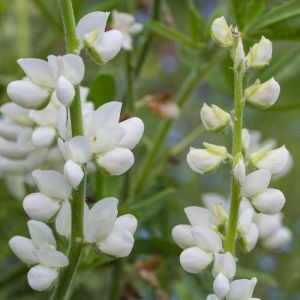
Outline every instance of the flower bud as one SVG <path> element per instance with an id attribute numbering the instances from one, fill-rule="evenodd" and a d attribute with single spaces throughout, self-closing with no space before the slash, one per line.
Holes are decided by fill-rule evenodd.
<path id="1" fill-rule="evenodd" d="M 24 199 L 23 203 L 23 207 L 28 216 L 32 219 L 42 221 L 47 221 L 59 210 L 60 206 L 59 202 L 41 193 L 34 193 L 27 195 Z"/>
<path id="2" fill-rule="evenodd" d="M 268 170 L 274 175 L 281 173 L 288 165 L 289 163 L 289 159 L 290 155 L 288 150 L 286 148 L 284 144 L 282 147 L 272 150 L 269 151 L 266 147 L 254 153 L 250 156 L 250 160 L 253 165 L 259 169 L 266 169 Z"/>
<path id="3" fill-rule="evenodd" d="M 32 142 L 35 146 L 40 148 L 50 146 L 53 142 L 56 135 L 56 131 L 55 128 L 51 127 L 38 127 L 33 131 L 32 136 Z"/>
<path id="4" fill-rule="evenodd" d="M 213 22 L 211 28 L 211 36 L 214 41 L 219 44 L 223 47 L 229 47 L 233 45 L 233 38 L 231 30 L 229 26 L 228 25 L 223 15 L 222 17 L 216 18 Z"/>
<path id="5" fill-rule="evenodd" d="M 252 198 L 251 201 L 253 205 L 259 212 L 272 215 L 278 213 L 283 207 L 285 203 L 285 198 L 283 194 L 280 190 L 271 188 L 268 188 L 266 191 Z"/>
<path id="6" fill-rule="evenodd" d="M 75 91 L 74 87 L 65 77 L 61 76 L 60 76 L 56 84 L 56 89 L 55 91 L 57 99 L 65 106 L 68 107 L 71 105 L 75 96 Z"/>
<path id="7" fill-rule="evenodd" d="M 229 281 L 227 277 L 222 273 L 220 273 L 215 279 L 213 283 L 213 289 L 215 294 L 221 299 L 223 299 L 227 294 L 229 290 Z"/>
<path id="8" fill-rule="evenodd" d="M 246 176 L 245 181 L 243 185 L 241 191 L 243 196 L 247 198 L 252 197 L 259 194 L 265 192 L 269 184 L 271 179 L 271 175 L 270 171 L 263 169 L 262 170 L 258 170 L 251 173 Z"/>
<path id="9" fill-rule="evenodd" d="M 259 231 L 259 237 L 261 238 L 265 238 L 272 234 L 273 232 L 277 231 L 277 229 L 281 227 L 281 218 L 282 218 L 281 214 L 270 215 L 259 213 L 257 214 L 256 214 L 254 219 Z"/>
<path id="10" fill-rule="evenodd" d="M 71 160 L 69 160 L 65 163 L 64 168 L 64 175 L 67 181 L 70 185 L 73 189 L 74 188 L 78 187 L 84 176 L 84 173 L 80 165 L 79 165 Z"/>
<path id="11" fill-rule="evenodd" d="M 277 81 L 275 81 L 273 77 L 272 78 L 265 82 L 261 84 L 259 80 L 258 80 L 251 86 L 245 90 L 245 96 L 247 101 L 251 103 L 255 106 L 259 108 L 264 109 L 268 108 L 274 104 L 277 100 L 279 96 L 280 92 L 280 86 Z"/>
<path id="12" fill-rule="evenodd" d="M 200 112 L 200 116 L 203 124 L 206 129 L 215 132 L 219 132 L 227 126 L 230 122 L 231 118 L 229 114 L 217 106 L 213 104 L 210 108 L 205 102 Z"/>
<path id="13" fill-rule="evenodd" d="M 7 87 L 7 93 L 10 99 L 15 103 L 20 106 L 24 108 L 31 109 L 40 109 L 45 107 L 48 103 L 50 99 L 50 95 L 48 90 L 42 88 L 38 85 L 35 84 L 29 80 L 17 80 L 19 81 L 14 81 L 10 83 Z"/>
<path id="14" fill-rule="evenodd" d="M 243 299 L 247 300 L 251 298 L 256 284 L 258 279 L 254 278 L 250 279 L 252 280 L 243 279 L 235 280 L 231 282 L 229 291 L 227 295 L 226 300 L 239 300 Z"/>
<path id="15" fill-rule="evenodd" d="M 223 273 L 226 277 L 230 279 L 234 277 L 236 272 L 236 261 L 232 254 L 229 252 L 227 252 L 224 254 L 215 253 L 214 263 L 212 271 L 213 276 L 216 277 L 218 274 Z"/>
<path id="16" fill-rule="evenodd" d="M 204 251 L 197 247 L 186 248 L 181 254 L 180 257 L 180 263 L 183 269 L 191 273 L 198 273 L 202 271 L 212 262 L 213 258 L 213 256 Z"/>
<path id="17" fill-rule="evenodd" d="M 263 241 L 263 245 L 265 248 L 272 249 L 277 249 L 284 246 L 285 245 L 291 241 L 292 235 L 291 230 L 285 227 L 280 227 L 279 229 L 274 232 L 272 232 L 272 234 L 265 239 Z"/>
<path id="18" fill-rule="evenodd" d="M 261 41 L 260 39 L 259 43 L 255 43 L 251 49 L 246 57 L 246 63 L 248 67 L 255 68 L 260 68 L 265 66 L 269 64 L 271 60 L 272 54 L 272 45 L 271 41 L 262 36 Z"/>
<path id="19" fill-rule="evenodd" d="M 250 137 L 249 130 L 245 128 L 243 128 L 242 131 L 242 143 L 243 147 L 246 152 L 249 150 L 250 144 Z"/>
<path id="20" fill-rule="evenodd" d="M 235 178 L 239 183 L 241 186 L 244 183 L 246 175 L 244 160 L 242 155 L 241 154 L 237 156 L 234 163 L 233 173 Z"/>
<path id="21" fill-rule="evenodd" d="M 209 173 L 215 170 L 221 163 L 227 155 L 227 150 L 226 148 L 222 146 L 218 146 L 206 143 L 204 143 L 204 146 L 208 149 L 198 149 L 191 147 L 189 152 L 187 156 L 187 162 L 190 168 L 195 172 L 200 174 L 204 174 Z"/>

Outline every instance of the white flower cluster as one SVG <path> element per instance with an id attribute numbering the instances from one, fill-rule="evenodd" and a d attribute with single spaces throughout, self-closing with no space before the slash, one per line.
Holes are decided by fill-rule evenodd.
<path id="1" fill-rule="evenodd" d="M 224 252 L 222 239 L 224 235 L 224 228 L 228 219 L 227 204 L 223 198 L 217 195 L 213 195 L 206 194 L 203 200 L 207 208 L 193 206 L 185 208 L 185 213 L 191 225 L 178 225 L 173 228 L 172 232 L 172 236 L 175 241 L 183 250 L 180 256 L 180 264 L 187 272 L 198 273 L 202 271 L 206 268 L 213 262 L 212 273 L 215 279 L 213 285 L 214 294 L 208 295 L 207 300 L 212 300 L 225 299 L 230 300 L 251 299 L 256 282 L 255 278 L 248 280 L 244 279 L 240 280 L 233 280 L 236 272 L 236 258 L 229 252 Z M 245 223 L 243 214 L 241 212 L 239 220 Z"/>
<path id="2" fill-rule="evenodd" d="M 291 165 L 291 157 L 285 146 L 274 149 L 273 143 L 264 145 L 254 144 L 247 129 L 240 129 L 240 132 L 236 132 L 236 116 L 232 116 L 227 112 L 215 105 L 208 106 L 205 102 L 200 113 L 201 120 L 206 129 L 213 132 L 220 132 L 230 126 L 234 128 L 234 137 L 240 140 L 240 150 L 234 150 L 232 154 L 227 151 L 226 147 L 204 143 L 204 149 L 191 148 L 187 156 L 187 163 L 194 172 L 201 174 L 210 173 L 219 167 L 222 162 L 230 161 L 232 165 L 233 184 L 238 187 L 233 200 L 238 201 L 237 220 L 237 228 L 237 235 L 233 239 L 238 239 L 247 251 L 252 251 L 260 237 L 265 248 L 277 248 L 287 243 L 291 237 L 290 230 L 282 226 L 280 212 L 286 201 L 284 195 L 280 190 L 269 187 L 272 176 L 281 176 L 287 172 Z M 232 280 L 235 274 L 236 264 L 236 259 L 230 252 L 224 252 L 223 242 L 229 230 L 231 212 L 228 203 L 219 196 L 205 196 L 204 202 L 207 208 L 192 206 L 185 209 L 186 215 L 191 225 L 176 225 L 172 232 L 173 238 L 180 247 L 184 249 L 180 256 L 180 263 L 187 272 L 197 273 L 203 271 L 208 265 L 214 262 L 212 274 L 215 278 L 213 286 L 214 294 L 209 295 L 206 299 L 211 300 L 225 299 L 230 300 L 241 300 L 258 299 L 251 297 L 256 283 L 256 279 L 246 280 Z M 245 56 L 240 35 L 236 27 L 228 26 L 224 17 L 214 20 L 211 31 L 213 40 L 222 46 L 232 48 L 235 72 L 242 74 L 252 68 L 260 68 L 270 63 L 272 53 L 272 43 L 264 37 L 250 49 L 249 53 Z M 280 85 L 272 78 L 266 82 L 261 84 L 258 80 L 243 92 L 244 99 L 240 99 L 239 105 L 243 107 L 245 100 L 260 108 L 268 108 L 276 102 L 279 96 Z M 247 168 L 250 167 L 258 170 L 247 174 Z"/>
<path id="3" fill-rule="evenodd" d="M 98 165 L 102 170 L 111 175 L 122 175 L 134 164 L 134 156 L 131 151 L 138 143 L 143 135 L 144 125 L 141 119 L 134 117 L 120 122 L 121 102 L 109 102 L 95 110 L 92 103 L 86 101 L 88 90 L 79 86 L 84 76 L 84 63 L 80 56 L 73 54 L 61 56 L 49 55 L 47 61 L 31 58 L 17 60 L 26 75 L 24 79 L 11 82 L 7 88 L 8 95 L 14 103 L 4 104 L 1 109 L 3 117 L 0 123 L 0 169 L 2 173 L 22 177 L 22 182 L 27 180 L 38 187 L 39 191 L 25 196 L 23 203 L 24 210 L 31 219 L 28 223 L 31 240 L 23 237 L 15 236 L 8 242 L 12 250 L 25 264 L 36 265 L 28 272 L 28 283 L 34 289 L 40 291 L 47 289 L 53 284 L 58 275 L 59 269 L 68 265 L 68 259 L 64 254 L 56 250 L 56 243 L 51 229 L 44 222 L 55 220 L 56 232 L 69 239 L 71 234 L 72 213 L 71 215 L 72 191 L 77 190 L 84 179 L 87 168 Z M 91 209 L 84 202 L 84 243 L 95 245 L 101 252 L 118 257 L 124 257 L 129 255 L 133 247 L 137 221 L 133 215 L 128 214 L 118 217 L 118 199 L 109 197 L 96 202 Z M 113 30 L 104 32 L 109 13 L 95 12 L 85 16 L 79 21 L 76 30 L 80 47 L 85 47 L 97 62 L 105 63 L 115 57 L 120 50 L 123 42 L 123 36 L 128 28 L 128 34 L 139 31 L 140 25 L 134 23 L 134 19 L 116 14 L 114 18 L 123 31 Z M 77 97 L 80 97 L 84 135 L 72 136 L 72 125 L 70 114 L 70 107 Z M 132 44 L 127 35 L 126 47 Z M 49 164 L 55 157 L 56 167 Z M 25 192 L 24 187 L 19 196 L 24 198 Z M 54 167 L 48 170 L 44 167 Z M 126 26 L 122 27 L 123 20 Z"/>

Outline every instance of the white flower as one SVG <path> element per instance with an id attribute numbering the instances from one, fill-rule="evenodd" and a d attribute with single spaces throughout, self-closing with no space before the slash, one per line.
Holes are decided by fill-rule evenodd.
<path id="1" fill-rule="evenodd" d="M 231 29 L 227 24 L 226 20 L 225 19 L 223 15 L 222 17 L 216 18 L 213 22 L 211 28 L 211 35 L 213 40 L 217 43 L 224 47 L 229 47 L 233 45 L 233 38 L 232 34 Z"/>
<path id="2" fill-rule="evenodd" d="M 198 226 L 210 228 L 212 226 L 217 224 L 218 222 L 217 220 L 211 211 L 207 209 L 201 207 L 193 206 L 189 206 L 191 207 L 186 207 L 184 210 L 187 217 L 192 226 Z"/>
<path id="3" fill-rule="evenodd" d="M 211 229 L 207 228 L 204 228 L 197 226 L 192 229 L 192 234 L 195 240 L 198 247 L 208 252 L 215 253 L 220 252 L 222 249 L 222 243 L 221 239 L 217 233 Z"/>
<path id="4" fill-rule="evenodd" d="M 142 136 L 144 129 L 144 123 L 138 118 L 134 117 L 119 123 L 122 102 L 110 102 L 103 105 L 90 115 L 90 117 L 86 120 L 85 129 L 86 135 L 90 141 L 92 152 L 95 156 L 95 159 L 98 165 L 103 168 L 106 172 L 112 175 L 120 175 L 127 171 L 134 163 L 134 157 L 131 151 L 138 143 Z"/>
<path id="5" fill-rule="evenodd" d="M 69 54 L 61 56 L 54 56 L 52 55 L 48 56 L 48 62 L 40 59 L 27 58 L 18 60 L 18 63 L 25 73 L 27 77 L 22 80 L 12 82 L 8 85 L 7 90 L 8 95 L 12 101 L 24 108 L 33 109 L 39 109 L 43 108 L 48 104 L 53 93 L 57 87 L 57 83 L 63 75 L 64 80 L 63 89 L 61 82 L 58 85 L 59 95 L 64 103 L 67 97 L 70 102 L 70 85 L 78 85 L 82 80 L 84 73 L 84 65 L 81 57 L 73 54 Z M 66 85 L 69 87 L 66 89 Z"/>
<path id="6" fill-rule="evenodd" d="M 259 194 L 265 192 L 269 184 L 271 179 L 271 175 L 270 171 L 263 169 L 262 170 L 258 170 L 251 173 L 246 176 L 244 184 L 242 186 L 241 192 L 244 197 L 252 197 Z"/>
<path id="7" fill-rule="evenodd" d="M 272 215 L 278 213 L 283 207 L 285 203 L 285 198 L 283 194 L 280 190 L 271 188 L 268 188 L 266 191 L 255 196 L 250 200 L 253 205 L 259 212 Z"/>
<path id="8" fill-rule="evenodd" d="M 87 205 L 85 205 L 84 218 L 84 237 L 87 242 L 95 244 L 103 252 L 118 257 L 124 257 L 129 255 L 133 247 L 134 241 L 133 233 L 135 233 L 137 226 L 137 220 L 133 215 L 129 214 L 117 217 L 118 209 L 117 211 L 118 200 L 112 197 L 108 197 L 98 201 L 90 210 Z M 69 202 L 66 201 L 56 219 L 56 230 L 62 235 L 69 237 L 70 233 L 71 219 L 71 208 Z"/>
<path id="9" fill-rule="evenodd" d="M 180 258 L 180 263 L 184 270 L 191 273 L 198 273 L 202 271 L 212 262 L 213 258 L 212 254 L 206 252 L 197 247 L 191 247 L 186 249 L 181 253 Z"/>
<path id="10" fill-rule="evenodd" d="M 220 273 L 215 279 L 213 283 L 213 288 L 214 292 L 218 297 L 222 299 L 223 298 L 226 296 L 229 290 L 229 281 L 227 277 L 222 273 Z"/>
<path id="11" fill-rule="evenodd" d="M 258 80 L 251 86 L 246 89 L 245 92 L 245 96 L 247 101 L 260 108 L 264 109 L 268 108 L 274 104 L 277 100 L 279 96 L 280 92 L 280 86 L 277 81 L 276 82 L 274 78 L 272 78 L 267 81 L 261 84 L 259 80 Z"/>
<path id="12" fill-rule="evenodd" d="M 214 132 L 218 132 L 225 128 L 230 122 L 231 118 L 229 114 L 217 106 L 213 104 L 210 108 L 205 102 L 200 112 L 200 116 L 203 124 L 206 129 Z"/>
<path id="13" fill-rule="evenodd" d="M 251 163 L 253 163 L 257 168 L 262 169 L 266 169 L 268 170 L 274 175 L 278 174 L 285 170 L 289 163 L 289 160 L 290 156 L 289 152 L 286 148 L 285 145 L 284 145 L 279 148 L 273 150 L 269 150 L 265 148 L 254 153 L 252 153 L 250 157 Z"/>
<path id="14" fill-rule="evenodd" d="M 121 32 L 117 30 L 110 30 L 105 32 L 105 28 L 109 13 L 97 11 L 88 14 L 81 18 L 77 25 L 76 29 L 76 33 L 82 47 L 84 45 L 88 51 L 91 57 L 98 63 L 102 64 L 107 62 L 114 58 L 117 55 L 121 48 L 123 43 L 123 36 Z"/>
<path id="15" fill-rule="evenodd" d="M 59 269 L 68 265 L 68 258 L 62 253 L 56 250 L 56 242 L 51 229 L 45 224 L 41 222 L 32 220 L 27 223 L 31 238 L 31 239 L 19 236 L 12 237 L 9 242 L 10 247 L 16 256 L 26 264 L 34 266 L 29 271 L 27 276 L 29 285 L 35 290 L 40 291 L 44 290 L 50 287 L 57 277 Z"/>
<path id="16" fill-rule="evenodd" d="M 65 178 L 71 187 L 74 188 L 78 187 L 84 176 L 84 173 L 80 165 L 71 160 L 69 160 L 65 163 L 64 168 L 64 174 Z"/>
<path id="17" fill-rule="evenodd" d="M 256 278 L 252 278 L 251 280 L 243 279 L 235 280 L 230 283 L 230 288 L 228 293 L 226 297 L 226 300 L 248 300 L 252 298 L 252 296 L 257 280 Z"/>
<path id="18" fill-rule="evenodd" d="M 41 148 L 50 146 L 53 142 L 56 136 L 56 130 L 52 127 L 37 127 L 37 128 L 33 130 L 31 139 L 34 146 Z"/>
<path id="19" fill-rule="evenodd" d="M 253 45 L 253 46 L 246 57 L 246 63 L 248 67 L 257 68 L 261 68 L 270 63 L 272 56 L 272 45 L 271 41 L 262 36 L 261 40 L 257 43 Z"/>
<path id="20" fill-rule="evenodd" d="M 222 162 L 226 157 L 227 155 L 227 150 L 225 147 L 221 146 L 212 145 L 204 142 L 204 146 L 208 149 L 198 149 L 191 147 L 189 152 L 187 156 L 187 162 L 190 168 L 195 172 L 201 174 L 209 173 L 215 170 Z"/>
<path id="21" fill-rule="evenodd" d="M 225 275 L 228 279 L 232 279 L 235 275 L 236 271 L 236 261 L 235 259 L 230 252 L 225 252 L 227 253 L 223 254 L 216 253 L 214 259 L 214 263 L 212 271 L 213 276 L 215 277 L 219 274 L 221 273 Z"/>
<path id="22" fill-rule="evenodd" d="M 123 41 L 122 46 L 125 50 L 132 50 L 132 35 L 139 33 L 143 28 L 143 24 L 135 22 L 135 17 L 130 14 L 125 13 L 114 10 L 112 14 L 113 22 L 112 21 L 112 26 L 113 28 L 118 30 L 122 33 L 123 37 Z"/>
<path id="23" fill-rule="evenodd" d="M 263 239 L 268 237 L 269 236 L 270 236 L 279 229 L 282 225 L 282 217 L 280 213 L 272 215 L 262 214 L 264 213 L 259 213 L 255 215 L 254 220 L 258 228 L 259 233 L 259 237 Z"/>

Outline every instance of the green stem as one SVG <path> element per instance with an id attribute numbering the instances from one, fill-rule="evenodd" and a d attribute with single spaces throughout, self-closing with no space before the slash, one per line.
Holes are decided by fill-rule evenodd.
<path id="1" fill-rule="evenodd" d="M 84 207 L 86 187 L 86 172 L 84 167 L 85 176 L 77 189 L 72 191 L 71 208 L 72 223 L 71 226 L 71 235 L 69 243 L 68 254 L 69 264 L 61 273 L 54 291 L 51 298 L 54 300 L 65 300 L 70 298 L 74 279 L 77 272 L 81 257 L 84 244 L 83 235 L 83 227 Z M 64 30 L 66 41 L 66 45 L 67 53 L 78 54 L 78 43 L 75 28 L 76 28 L 72 5 L 72 0 L 60 0 L 59 3 L 64 26 Z M 80 94 L 80 86 L 75 86 L 76 95 L 70 108 L 70 115 L 72 132 L 72 136 L 83 135 L 83 129 L 82 114 Z"/>
<path id="2" fill-rule="evenodd" d="M 243 115 L 243 110 L 244 106 L 243 99 L 243 88 L 244 70 L 242 64 L 238 64 L 237 58 L 238 52 L 237 54 L 238 41 L 239 37 L 235 37 L 235 44 L 233 49 L 234 67 L 234 110 L 233 133 L 233 142 L 232 149 L 233 163 L 239 153 L 242 153 L 242 137 Z M 235 250 L 237 230 L 238 219 L 239 209 L 241 199 L 240 184 L 232 174 L 231 185 L 231 195 L 230 210 L 226 236 L 225 241 L 225 250 L 235 254 Z"/>
<path id="3" fill-rule="evenodd" d="M 138 58 L 137 61 L 135 69 L 135 75 L 137 78 L 140 74 L 147 58 L 153 42 L 154 37 L 154 33 L 153 32 L 149 30 L 146 36 L 143 44 L 140 50 L 140 53 Z M 160 9 L 162 0 L 154 0 L 152 11 L 152 15 L 151 20 L 158 20 L 160 16 Z"/>
<path id="4" fill-rule="evenodd" d="M 132 58 L 131 53 L 130 51 L 126 51 L 125 55 L 126 57 L 126 72 L 127 86 L 127 90 L 126 101 L 125 106 L 126 112 L 134 113 L 135 109 L 135 97 L 134 80 L 133 75 Z"/>
<path id="5" fill-rule="evenodd" d="M 202 134 L 205 130 L 203 126 L 199 126 L 189 134 L 178 144 L 172 148 L 170 150 L 169 154 L 172 155 L 177 155 L 190 146 L 192 142 Z"/>

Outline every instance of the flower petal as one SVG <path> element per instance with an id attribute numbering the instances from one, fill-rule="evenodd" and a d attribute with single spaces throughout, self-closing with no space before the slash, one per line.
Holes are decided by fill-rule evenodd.
<path id="1" fill-rule="evenodd" d="M 59 268 L 67 266 L 69 263 L 68 258 L 61 252 L 54 249 L 49 245 L 47 244 L 43 244 L 42 246 L 37 249 L 36 250 L 36 254 L 38 258 L 40 263 L 44 266 L 49 267 Z"/>
<path id="2" fill-rule="evenodd" d="M 29 265 L 33 265 L 37 263 L 38 263 L 37 257 L 36 256 L 34 252 L 34 247 L 32 241 L 28 238 L 20 236 L 15 236 L 9 240 L 9 245 L 14 254 L 22 261 L 27 264 Z"/>
<path id="3" fill-rule="evenodd" d="M 188 225 L 176 225 L 172 230 L 172 237 L 177 244 L 183 249 L 184 249 L 195 246 L 196 244 L 192 234 L 192 226 Z"/>
<path id="4" fill-rule="evenodd" d="M 37 169 L 32 172 L 32 175 L 35 182 L 41 192 L 47 196 L 59 199 L 67 199 L 70 195 L 71 191 L 71 187 L 70 186 L 67 182 L 64 177 L 60 172 L 53 170 L 41 170 Z"/>
<path id="5" fill-rule="evenodd" d="M 217 220 L 216 219 L 210 210 L 201 207 L 193 206 L 189 206 L 191 207 L 186 207 L 184 210 L 187 217 L 192 226 L 210 227 L 217 224 Z"/>
<path id="6" fill-rule="evenodd" d="M 220 252 L 222 249 L 222 241 L 218 234 L 214 231 L 212 229 L 199 227 L 197 226 L 192 229 L 192 234 L 199 248 L 203 250 L 215 253 Z"/>
<path id="7" fill-rule="evenodd" d="M 231 282 L 229 291 L 227 295 L 226 300 L 239 300 L 243 299 L 247 300 L 252 297 L 252 296 L 257 280 L 256 278 L 252 278 L 251 280 L 243 279 L 235 280 Z"/>
<path id="8" fill-rule="evenodd" d="M 134 117 L 131 118 L 124 121 L 120 122 L 120 126 L 124 128 L 126 131 L 126 133 L 118 144 L 119 147 L 128 148 L 126 149 L 132 150 L 139 142 L 142 137 L 144 130 L 144 124 L 143 122 L 140 118 Z"/>
<path id="9" fill-rule="evenodd" d="M 88 214 L 85 229 L 85 237 L 88 242 L 93 243 L 101 241 L 109 235 L 112 231 L 116 221 L 117 216 L 117 212 L 118 199 L 111 197 L 107 197 L 97 202 L 90 210 Z"/>
<path id="10" fill-rule="evenodd" d="M 48 289 L 52 284 L 57 277 L 58 275 L 57 270 L 53 268 L 49 268 L 42 265 L 38 265 L 36 266 L 31 268 L 28 273 L 27 276 L 28 282 L 31 288 L 37 291 L 42 291 Z"/>
<path id="11" fill-rule="evenodd" d="M 47 61 L 39 59 L 31 58 L 22 58 L 17 61 L 20 66 L 23 70 L 26 75 L 30 80 L 36 84 L 46 87 L 48 87 L 53 88 L 55 84 L 55 80 L 51 69 Z"/>
<path id="12" fill-rule="evenodd" d="M 118 257 L 125 257 L 129 255 L 133 247 L 134 241 L 134 239 L 132 233 L 127 230 L 118 229 L 114 229 L 105 239 L 98 244 L 99 249 L 104 253 Z"/>
<path id="13" fill-rule="evenodd" d="M 7 93 L 10 99 L 15 103 L 20 106 L 24 108 L 31 109 L 37 109 L 41 108 L 46 105 L 49 100 L 50 94 L 48 90 L 44 89 L 38 85 L 28 80 L 17 80 L 19 81 L 14 81 L 10 83 L 7 87 Z"/>
<path id="14" fill-rule="evenodd" d="M 133 234 L 134 234 L 137 228 L 137 221 L 136 217 L 131 214 L 126 214 L 121 216 L 116 219 L 115 228 L 118 230 L 126 230 Z"/>
<path id="15" fill-rule="evenodd" d="M 33 193 L 26 196 L 23 202 L 23 207 L 28 216 L 32 219 L 42 221 L 47 221 L 59 210 L 60 206 L 59 202 L 54 200 L 51 198 L 41 193 Z"/>
<path id="16" fill-rule="evenodd" d="M 181 254 L 180 257 L 180 263 L 184 270 L 191 273 L 198 273 L 202 271 L 212 262 L 213 258 L 213 256 L 204 251 L 197 247 L 186 248 Z"/>
<path id="17" fill-rule="evenodd" d="M 52 231 L 50 227 L 44 223 L 39 221 L 31 220 L 27 222 L 28 227 L 32 242 L 34 246 L 34 247 L 38 247 L 45 243 L 54 246 L 56 249 L 56 241 Z"/>
<path id="18" fill-rule="evenodd" d="M 64 168 L 64 175 L 67 181 L 70 185 L 73 189 L 74 188 L 78 187 L 84 176 L 84 173 L 80 165 L 79 165 L 71 160 L 69 160 L 65 163 Z"/>
<path id="19" fill-rule="evenodd" d="M 97 30 L 99 31 L 98 35 L 102 36 L 105 30 L 106 23 L 109 16 L 109 12 L 103 12 L 98 11 L 90 13 L 89 13 L 80 19 L 76 27 L 76 33 L 79 38 L 81 38 L 85 35 L 94 31 Z"/>
<path id="20" fill-rule="evenodd" d="M 55 226 L 56 230 L 59 234 L 68 238 L 70 237 L 71 229 L 71 208 L 70 204 L 68 200 L 65 200 L 62 205 L 60 210 L 55 220 Z"/>
<path id="21" fill-rule="evenodd" d="M 38 127 L 33 131 L 32 136 L 32 141 L 35 146 L 41 148 L 50 146 L 53 142 L 56 135 L 56 131 L 55 128 L 51 127 Z"/>
<path id="22" fill-rule="evenodd" d="M 252 197 L 261 193 L 265 191 L 267 188 L 270 182 L 271 178 L 271 172 L 267 170 L 261 169 L 263 170 L 258 170 L 249 174 L 246 176 L 244 184 L 242 186 L 242 193 L 244 197 L 249 198 L 247 197 Z"/>
<path id="23" fill-rule="evenodd" d="M 118 54 L 122 47 L 123 41 L 123 36 L 121 32 L 117 30 L 111 30 L 104 32 L 104 34 L 97 40 L 95 45 L 95 49 L 99 54 L 103 63 L 106 63 L 112 59 Z"/>

